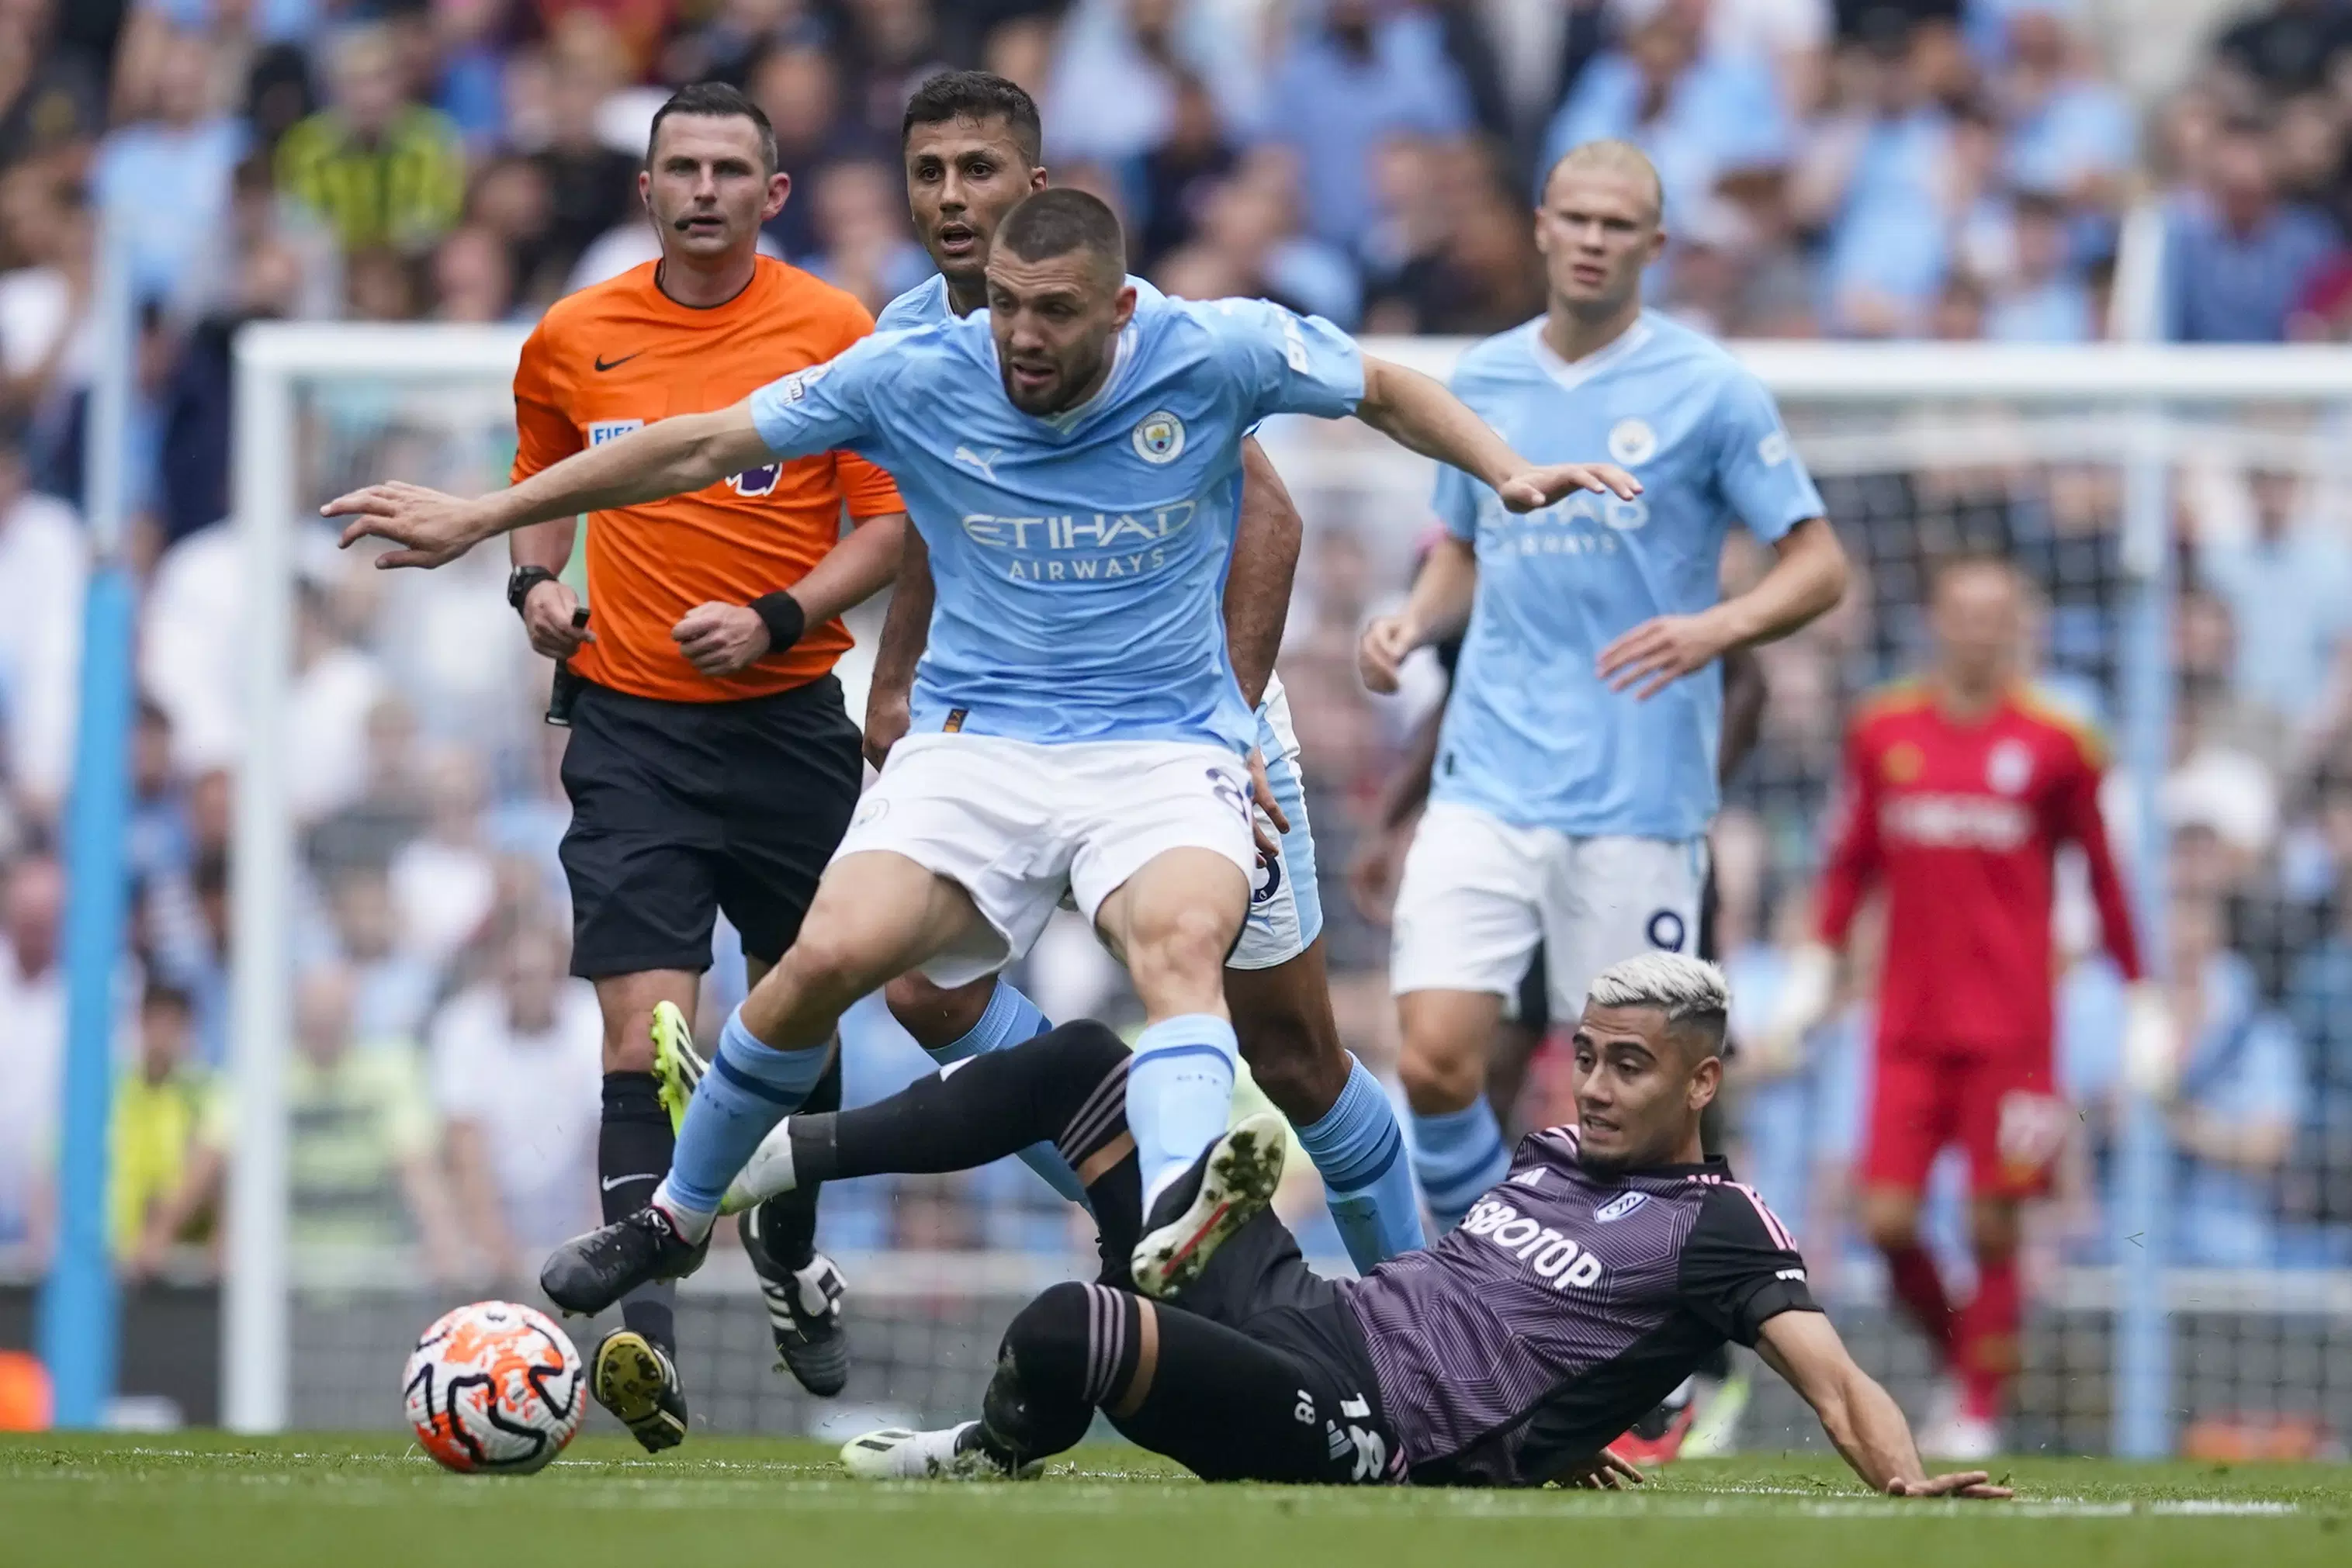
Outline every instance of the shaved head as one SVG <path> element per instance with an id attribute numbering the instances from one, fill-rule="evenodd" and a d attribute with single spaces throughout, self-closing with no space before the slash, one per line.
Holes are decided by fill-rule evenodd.
<path id="1" fill-rule="evenodd" d="M 1558 180 L 1567 172 L 1594 172 L 1614 175 L 1634 181 L 1645 190 L 1650 200 L 1649 218 L 1654 224 L 1663 216 L 1663 183 L 1652 161 L 1636 144 L 1620 139 L 1605 139 L 1581 143 L 1560 156 L 1547 172 L 1542 189 L 1548 201 Z"/>

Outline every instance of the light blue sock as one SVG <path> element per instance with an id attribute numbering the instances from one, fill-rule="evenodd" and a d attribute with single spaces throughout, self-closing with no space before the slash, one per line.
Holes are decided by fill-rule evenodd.
<path id="1" fill-rule="evenodd" d="M 1129 1128 L 1137 1145 L 1146 1215 L 1161 1188 L 1179 1176 L 1227 1128 L 1239 1046 L 1230 1021 L 1208 1013 L 1169 1018 L 1146 1029 L 1137 1040 L 1124 1097 Z"/>
<path id="2" fill-rule="evenodd" d="M 925 1050 L 943 1068 L 980 1054 L 1021 1044 L 1053 1028 L 1050 1021 L 1026 996 L 1000 976 L 982 1017 L 971 1030 L 946 1045 Z M 1051 1140 L 1044 1140 L 1018 1152 L 1018 1157 L 1059 1195 L 1083 1207 L 1089 1207 L 1082 1183 Z"/>
<path id="3" fill-rule="evenodd" d="M 682 1124 L 665 1190 L 672 1204 L 698 1215 L 715 1215 L 726 1188 L 769 1132 L 786 1115 L 799 1107 L 823 1073 L 832 1045 L 791 1051 L 774 1050 L 759 1041 L 742 1022 L 739 1007 L 728 1019 L 709 1071 L 698 1083 Z"/>
<path id="4" fill-rule="evenodd" d="M 1329 1211 L 1360 1275 L 1402 1251 L 1419 1249 L 1424 1244 L 1418 1197 L 1395 1113 L 1379 1081 L 1351 1055 L 1351 1073 L 1331 1109 L 1319 1120 L 1298 1130 L 1299 1139 L 1323 1177 Z"/>
<path id="5" fill-rule="evenodd" d="M 1421 1186 L 1440 1233 L 1453 1228 L 1488 1188 L 1503 1179 L 1509 1170 L 1509 1156 L 1496 1119 L 1483 1093 L 1472 1105 L 1458 1112 L 1413 1116 L 1414 1162 Z"/>

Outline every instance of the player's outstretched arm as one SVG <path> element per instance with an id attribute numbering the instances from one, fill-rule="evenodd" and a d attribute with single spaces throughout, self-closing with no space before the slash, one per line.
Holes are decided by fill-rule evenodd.
<path id="1" fill-rule="evenodd" d="M 321 508 L 323 517 L 350 518 L 341 542 L 347 548 L 363 538 L 382 538 L 398 546 L 377 559 L 379 568 L 438 567 L 499 533 L 578 514 L 635 505 L 690 492 L 771 459 L 747 399 L 721 411 L 664 419 L 618 439 L 580 451 L 510 487 L 468 500 L 400 481 L 376 485 L 339 497 Z"/>
<path id="2" fill-rule="evenodd" d="M 1890 1496 L 2001 1500 L 2012 1495 L 2007 1488 L 1991 1485 L 1987 1471 L 1927 1475 L 1905 1417 L 1890 1396 L 1855 1364 L 1826 1316 L 1819 1312 L 1793 1310 L 1780 1312 L 1763 1323 L 1757 1347 L 1764 1358 L 1814 1409 L 1827 1436 L 1853 1469 L 1873 1490 Z"/>
<path id="3" fill-rule="evenodd" d="M 1368 355 L 1363 357 L 1364 388 L 1356 416 L 1408 449 L 1457 467 L 1490 486 L 1512 512 L 1526 512 L 1548 506 L 1577 491 L 1602 491 L 1631 500 L 1643 487 L 1626 470 L 1607 463 L 1537 465 L 1524 459 L 1472 411 L 1436 381 L 1397 364 Z"/>

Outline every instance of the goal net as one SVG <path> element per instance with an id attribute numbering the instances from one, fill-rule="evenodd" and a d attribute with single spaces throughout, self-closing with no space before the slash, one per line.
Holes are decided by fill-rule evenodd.
<path id="1" fill-rule="evenodd" d="M 1845 605 L 1762 656 L 1769 691 L 1759 746 L 1728 787 L 1714 847 L 1737 1029 L 1767 1010 L 1803 922 L 1845 715 L 1859 695 L 1923 658 L 1925 568 L 1959 548 L 2005 553 L 2035 585 L 2037 678 L 2114 743 L 2108 815 L 2152 950 L 2193 1017 L 2175 1100 L 2152 1105 L 2126 1092 L 2118 1061 L 2121 1003 L 2077 875 L 2062 898 L 2061 1070 L 2074 1120 L 2058 1191 L 2027 1235 L 2028 1323 L 2011 1441 L 2067 1449 L 2318 1452 L 2352 1427 L 2352 905 L 2342 896 L 2352 841 L 2352 518 L 2346 515 L 2352 352 L 1769 344 L 1741 350 L 1771 387 L 1858 570 Z M 504 481 L 516 331 L 269 326 L 240 340 L 237 510 L 247 594 L 241 630 L 233 1053 L 237 1125 L 223 1312 L 224 1417 L 245 1429 L 392 1425 L 397 1369 L 416 1330 L 454 1301 L 532 1288 L 543 1244 L 593 1216 L 593 1060 L 550 1055 L 540 1103 L 587 1117 L 553 1144 L 481 1108 L 452 1009 L 529 988 L 530 933 L 569 929 L 552 848 L 564 822 L 560 732 L 541 723 L 549 679 L 501 600 L 505 552 L 493 547 L 436 573 L 375 574 L 310 518 L 327 496 L 388 476 L 468 492 Z M 723 1249 L 685 1291 L 681 1346 L 696 1410 L 719 1429 L 801 1432 L 971 1410 L 1011 1310 L 1045 1282 L 1089 1273 L 1087 1233 L 1022 1169 L 829 1188 L 820 1239 L 851 1274 L 854 1378 L 845 1401 L 819 1406 L 778 1373 L 743 1260 Z M 1351 1048 L 1376 1063 L 1393 1056 L 1384 929 L 1348 886 L 1380 789 L 1443 677 L 1416 666 L 1398 699 L 1367 696 L 1352 673 L 1360 622 L 1402 591 L 1428 528 L 1429 467 L 1355 424 L 1283 420 L 1265 438 L 1309 526 L 1281 664 L 1306 754 L 1337 1007 Z M 1733 1159 L 1801 1234 L 1819 1293 L 1917 1419 L 1932 1402 L 1925 1346 L 1891 1312 L 1882 1272 L 1856 1229 L 1850 1169 L 1867 1089 L 1868 995 L 1856 993 L 1784 1075 L 1732 1074 Z M 1123 1015 L 1131 1002 L 1084 932 L 1057 929 L 1024 977 L 1055 1016 Z M 845 1026 L 850 1099 L 885 1094 L 929 1065 L 871 1005 Z M 1962 1171 L 1938 1171 L 1927 1228 L 1960 1298 L 1969 1291 Z M 1794 1400 L 1763 1373 L 1743 1437 L 1764 1448 L 1812 1440 Z M 1549 1054 L 1531 1070 L 1521 1120 L 1564 1119 L 1566 1075 Z M 1463 345 L 1426 339 L 1367 346 L 1442 376 Z M 1285 1197 L 1314 1251 L 1338 1257 L 1310 1184 Z M 1735 532 L 1726 580 L 1750 580 L 1766 559 Z M 705 1006 L 725 1006 L 742 982 L 722 950 Z M 862 712 L 863 650 L 843 673 Z"/>

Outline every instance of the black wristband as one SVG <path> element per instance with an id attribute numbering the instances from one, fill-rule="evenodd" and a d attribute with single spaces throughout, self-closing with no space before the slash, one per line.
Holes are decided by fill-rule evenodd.
<path id="1" fill-rule="evenodd" d="M 779 591 L 760 596 L 751 601 L 748 607 L 757 614 L 768 630 L 771 640 L 771 653 L 782 653 L 793 645 L 805 632 L 807 615 L 800 603 L 787 591 Z"/>
<path id="2" fill-rule="evenodd" d="M 506 591 L 510 607 L 520 615 L 522 612 L 529 594 L 541 582 L 560 580 L 559 575 L 542 565 L 519 565 L 510 571 Z"/>

